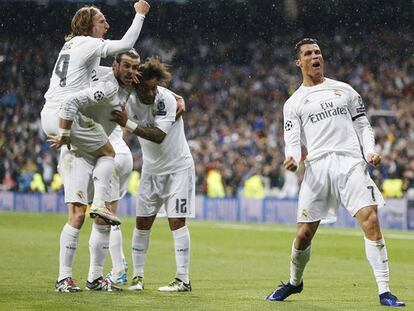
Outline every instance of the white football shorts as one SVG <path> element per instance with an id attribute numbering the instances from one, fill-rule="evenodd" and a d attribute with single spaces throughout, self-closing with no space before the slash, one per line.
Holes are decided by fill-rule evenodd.
<path id="1" fill-rule="evenodd" d="M 380 191 L 369 175 L 366 164 L 362 158 L 356 158 L 335 153 L 330 153 L 317 160 L 305 163 L 305 174 L 299 194 L 298 205 L 297 222 L 313 222 L 322 220 L 332 215 L 332 209 L 335 213 L 340 206 L 344 206 L 353 217 L 360 209 L 371 205 L 384 206 L 385 202 Z"/>
<path id="2" fill-rule="evenodd" d="M 93 197 L 93 186 L 92 175 L 94 167 L 94 164 L 79 156 L 74 151 L 70 151 L 66 150 L 62 150 L 58 170 L 62 178 L 64 187 L 65 203 L 73 203 L 78 202 L 86 205 L 92 201 Z"/>
<path id="3" fill-rule="evenodd" d="M 137 197 L 136 216 L 141 217 L 147 217 L 156 215 L 162 206 L 164 205 L 166 213 L 168 218 L 195 218 L 195 170 L 193 165 L 191 167 L 175 173 L 164 175 L 151 175 L 144 172 L 141 178 Z"/>
<path id="4" fill-rule="evenodd" d="M 79 113 L 78 113 L 73 121 L 71 129 L 71 144 L 80 150 L 89 153 L 95 151 L 106 144 L 108 142 L 108 138 L 102 126 L 91 119 Z M 59 125 L 58 109 L 45 107 L 41 110 L 41 124 L 44 132 L 48 135 L 58 135 Z"/>
<path id="5" fill-rule="evenodd" d="M 124 197 L 128 190 L 129 177 L 133 167 L 133 161 L 131 153 L 122 153 L 115 155 L 115 165 L 112 179 L 111 184 L 111 196 L 110 202 L 117 201 Z"/>

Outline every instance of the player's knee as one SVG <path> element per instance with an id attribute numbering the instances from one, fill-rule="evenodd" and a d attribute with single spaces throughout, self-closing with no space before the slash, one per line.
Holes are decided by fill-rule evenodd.
<path id="1" fill-rule="evenodd" d="M 152 226 L 153 221 L 152 218 L 148 217 L 137 217 L 136 220 L 136 228 L 139 230 L 150 230 Z"/>
<path id="2" fill-rule="evenodd" d="M 170 230 L 172 231 L 177 230 L 185 226 L 185 218 L 169 218 L 169 222 Z"/>
<path id="3" fill-rule="evenodd" d="M 382 237 L 378 216 L 376 211 L 372 210 L 369 214 L 365 221 L 363 222 L 363 226 L 364 232 L 367 238 L 371 240 L 380 240 Z"/>
<path id="4" fill-rule="evenodd" d="M 85 213 L 79 212 L 77 213 L 72 213 L 69 217 L 69 223 L 74 227 L 80 229 L 82 226 L 84 222 L 85 218 Z"/>
<path id="5" fill-rule="evenodd" d="M 296 243 L 297 249 L 303 249 L 307 248 L 310 244 L 312 240 L 314 234 L 310 231 L 312 230 L 302 230 L 298 232 L 296 236 Z"/>

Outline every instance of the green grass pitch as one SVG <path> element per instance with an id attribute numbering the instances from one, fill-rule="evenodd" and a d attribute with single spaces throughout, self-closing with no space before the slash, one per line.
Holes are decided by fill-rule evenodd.
<path id="1" fill-rule="evenodd" d="M 191 237 L 191 279 L 194 290 L 190 293 L 158 293 L 157 288 L 168 283 L 174 277 L 175 267 L 172 238 L 165 219 L 158 219 L 152 231 L 149 251 L 146 262 L 145 291 L 139 292 L 104 293 L 83 291 L 79 293 L 54 293 L 54 285 L 58 269 L 58 247 L 60 231 L 66 220 L 65 215 L 12 213 L 0 211 L 0 310 L 194 310 L 384 310 L 388 308 L 379 306 L 375 281 L 365 256 L 362 234 L 359 230 L 349 229 L 321 228 L 315 238 L 313 245 L 313 254 L 305 272 L 304 290 L 301 294 L 292 296 L 285 302 L 264 302 L 265 296 L 276 287 L 280 280 L 287 281 L 289 273 L 289 260 L 291 244 L 296 229 L 292 226 L 253 224 L 234 224 L 211 222 L 189 221 Z M 406 310 L 414 310 L 414 232 L 385 231 L 390 262 L 392 291 L 407 304 Z M 89 264 L 88 241 L 92 221 L 88 218 L 82 231 L 74 265 L 74 277 L 79 285 L 84 288 Z M 134 218 L 123 218 L 124 249 L 130 266 L 129 278 L 131 278 L 132 263 L 130 257 L 131 234 L 134 224 Z M 110 258 L 106 262 L 106 271 L 109 270 Z"/>

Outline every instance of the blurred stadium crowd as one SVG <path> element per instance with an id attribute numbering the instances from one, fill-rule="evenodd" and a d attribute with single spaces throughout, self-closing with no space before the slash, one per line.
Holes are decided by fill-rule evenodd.
<path id="1" fill-rule="evenodd" d="M 165 9 L 154 7 L 144 25 L 143 32 L 136 46 L 142 58 L 158 54 L 164 62 L 171 64 L 174 77 L 170 89 L 186 98 L 187 110 L 184 116 L 187 137 L 196 165 L 197 193 L 213 196 L 235 196 L 242 192 L 249 197 L 273 196 L 282 197 L 296 197 L 300 176 L 283 171 L 283 121 L 282 108 L 285 101 L 300 84 L 299 73 L 294 65 L 293 48 L 295 41 L 305 36 L 312 36 L 319 40 L 325 59 L 326 76 L 350 83 L 363 96 L 376 136 L 377 148 L 383 158 L 382 166 L 372 170 L 374 179 L 388 197 L 401 197 L 407 189 L 414 188 L 414 77 L 413 32 L 405 32 L 387 23 L 377 32 L 374 25 L 359 27 L 344 21 L 327 30 L 321 19 L 311 31 L 312 23 L 287 20 L 281 17 L 282 12 L 275 13 L 281 19 L 274 23 L 270 20 L 263 21 L 261 12 L 251 15 L 245 12 L 241 3 L 233 19 L 227 17 L 236 9 L 230 5 L 217 8 L 221 11 L 210 16 L 211 8 L 194 8 L 194 20 L 182 17 L 173 19 L 185 10 L 192 11 L 188 6 L 169 4 Z M 47 88 L 56 57 L 63 43 L 63 35 L 68 32 L 70 17 L 77 7 L 67 5 L 62 9 L 56 6 L 31 6 L 32 10 L 19 10 L 15 3 L 5 18 L 14 18 L 8 26 L 2 25 L 4 31 L 0 33 L 0 164 L 0 190 L 27 191 L 59 191 L 60 185 L 55 174 L 59 154 L 49 148 L 41 128 L 39 113 L 43 105 L 43 95 Z M 131 10 L 124 6 L 102 8 L 112 27 L 109 32 L 113 38 L 127 27 L 132 15 Z M 139 171 L 141 163 L 138 141 L 131 138 L 129 144 L 134 155 L 134 168 Z M 48 23 L 36 24 L 33 17 L 38 15 L 48 17 Z M 263 26 L 240 27 L 241 21 Z M 219 20 L 217 27 L 209 26 L 208 19 Z M 21 31 L 18 20 L 26 21 Z M 46 188 L 35 186 L 43 183 Z"/>

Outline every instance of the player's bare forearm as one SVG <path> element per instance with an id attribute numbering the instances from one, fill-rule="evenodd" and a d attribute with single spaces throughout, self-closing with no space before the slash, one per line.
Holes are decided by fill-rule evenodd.
<path id="1" fill-rule="evenodd" d="M 162 143 L 166 136 L 166 133 L 159 129 L 160 128 L 150 127 L 139 127 L 139 126 L 132 132 L 136 135 L 140 137 L 151 141 L 158 144 Z"/>

